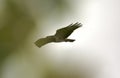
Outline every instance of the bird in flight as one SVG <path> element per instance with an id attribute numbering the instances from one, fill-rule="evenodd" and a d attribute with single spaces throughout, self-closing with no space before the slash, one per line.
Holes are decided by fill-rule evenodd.
<path id="1" fill-rule="evenodd" d="M 44 37 L 46 38 L 41 38 L 36 41 L 35 40 L 35 45 L 39 47 L 39 48 L 46 44 L 53 42 L 73 42 L 76 40 L 74 39 L 68 39 L 68 38 L 72 33 L 74 30 L 82 26 L 82 24 L 77 22 L 78 23 L 72 24 L 71 24 L 63 28 L 57 30 L 55 34 L 50 36 Z"/>

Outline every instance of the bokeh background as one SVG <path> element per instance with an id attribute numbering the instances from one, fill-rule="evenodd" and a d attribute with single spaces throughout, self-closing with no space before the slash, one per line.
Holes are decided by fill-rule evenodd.
<path id="1" fill-rule="evenodd" d="M 0 0 L 0 78 L 120 78 L 120 21 L 120 0 Z M 57 29 L 64 27 L 70 24 L 75 22 L 79 22 L 83 24 L 83 26 L 75 31 L 69 38 L 77 39 L 74 43 L 51 43 L 39 48 L 33 43 L 38 39 L 55 33 Z"/>

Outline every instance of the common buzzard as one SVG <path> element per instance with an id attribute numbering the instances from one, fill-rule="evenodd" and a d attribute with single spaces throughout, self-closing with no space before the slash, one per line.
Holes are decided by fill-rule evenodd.
<path id="1" fill-rule="evenodd" d="M 48 36 L 44 38 L 41 38 L 39 39 L 35 42 L 36 46 L 40 47 L 48 43 L 53 42 L 72 42 L 76 40 L 74 39 L 67 39 L 72 33 L 74 30 L 82 26 L 82 24 L 77 22 L 78 23 L 68 25 L 68 26 L 57 30 L 55 34 L 55 35 Z"/>

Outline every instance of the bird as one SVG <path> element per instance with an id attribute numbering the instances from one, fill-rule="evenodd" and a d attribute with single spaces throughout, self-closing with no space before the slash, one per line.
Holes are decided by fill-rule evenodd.
<path id="1" fill-rule="evenodd" d="M 65 27 L 61 28 L 55 31 L 57 32 L 53 35 L 47 36 L 45 38 L 41 38 L 36 41 L 35 40 L 35 45 L 40 48 L 41 47 L 47 44 L 53 42 L 57 42 L 55 43 L 60 42 L 73 42 L 76 40 L 74 39 L 68 39 L 68 38 L 73 32 L 75 30 L 80 27 L 82 27 L 82 24 L 78 22 L 74 23 L 73 25 L 73 23 Z"/>

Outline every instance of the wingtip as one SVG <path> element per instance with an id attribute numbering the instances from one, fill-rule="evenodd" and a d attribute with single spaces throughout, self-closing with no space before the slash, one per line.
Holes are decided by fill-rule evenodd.
<path id="1" fill-rule="evenodd" d="M 82 27 L 82 23 L 77 22 L 73 25 L 80 27 Z"/>
<path id="2" fill-rule="evenodd" d="M 78 28 L 83 26 L 82 23 L 76 22 L 77 23 L 72 23 L 69 25 L 67 26 L 69 27 L 74 26 L 78 27 Z"/>

